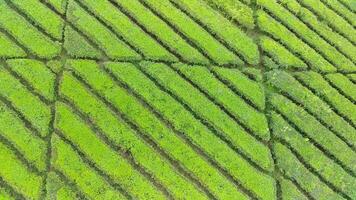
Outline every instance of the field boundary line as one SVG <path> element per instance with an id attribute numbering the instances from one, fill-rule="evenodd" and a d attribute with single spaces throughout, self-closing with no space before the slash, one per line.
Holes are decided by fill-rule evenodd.
<path id="1" fill-rule="evenodd" d="M 44 0 L 39 0 L 40 2 L 46 6 L 56 14 L 62 18 L 66 24 L 65 27 L 69 27 L 68 26 L 78 33 L 84 40 L 94 48 L 100 52 L 100 53 L 103 57 L 103 59 L 106 59 L 107 55 L 107 53 L 97 44 L 95 40 L 94 40 L 89 37 L 74 25 L 71 21 L 66 19 L 67 12 L 64 13 L 66 14 L 62 14 L 58 11 L 50 4 Z M 65 41 L 64 41 L 65 39 L 63 39 L 63 45 Z M 63 33 L 64 35 L 64 31 L 65 31 L 64 29 Z M 66 3 L 68 4 L 69 2 Z M 67 6 L 69 5 L 65 5 Z M 62 37 L 64 38 L 64 36 Z"/>
<path id="2" fill-rule="evenodd" d="M 88 90 L 91 91 L 92 95 L 96 97 L 102 101 L 112 112 L 115 116 L 116 118 L 121 119 L 130 127 L 138 137 L 142 139 L 145 143 L 146 144 L 150 146 L 159 153 L 162 157 L 166 159 L 176 168 L 180 170 L 189 171 L 182 174 L 190 174 L 189 170 L 186 169 L 177 161 L 167 152 L 160 147 L 160 145 L 155 142 L 156 141 L 147 135 L 149 134 L 144 134 L 144 131 L 140 130 L 142 129 L 128 117 L 124 114 L 119 111 L 111 102 L 107 100 L 99 94 L 95 92 L 96 91 L 90 89 L 91 87 L 85 80 L 80 77 L 80 75 L 73 74 L 83 85 L 85 84 Z"/>

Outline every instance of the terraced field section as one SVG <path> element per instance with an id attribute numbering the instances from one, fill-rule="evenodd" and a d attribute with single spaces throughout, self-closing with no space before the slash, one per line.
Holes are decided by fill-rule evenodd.
<path id="1" fill-rule="evenodd" d="M 352 0 L 93 0 L 0 0 L 0 199 L 59 199 L 148 199 L 216 199 L 291 200 L 310 199 L 315 200 L 356 199 L 356 1 Z"/>

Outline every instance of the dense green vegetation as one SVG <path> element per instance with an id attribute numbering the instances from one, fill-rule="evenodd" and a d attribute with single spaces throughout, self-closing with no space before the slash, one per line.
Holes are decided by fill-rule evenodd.
<path id="1" fill-rule="evenodd" d="M 85 0 L 0 0 L 0 199 L 49 199 L 69 200 L 80 199 L 202 199 L 305 200 L 356 199 L 356 0 Z"/>

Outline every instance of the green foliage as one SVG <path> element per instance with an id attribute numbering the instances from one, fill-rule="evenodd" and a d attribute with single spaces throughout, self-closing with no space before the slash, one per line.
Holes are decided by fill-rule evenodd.
<path id="1" fill-rule="evenodd" d="M 277 159 L 278 165 L 281 169 L 285 173 L 287 177 L 298 180 L 297 183 L 301 185 L 302 188 L 306 191 L 313 197 L 316 199 L 332 199 L 339 200 L 343 199 L 341 196 L 334 192 L 326 185 L 322 182 L 315 176 L 304 166 L 299 162 L 297 158 L 293 155 L 289 149 L 280 143 L 276 142 L 273 147 L 276 152 Z"/>
<path id="2" fill-rule="evenodd" d="M 327 24 L 322 21 L 319 21 L 318 16 L 315 15 L 310 11 L 306 8 L 301 6 L 296 0 L 283 0 L 282 3 L 283 4 L 289 8 L 291 12 L 292 12 L 300 19 L 306 24 L 307 24 L 312 27 L 315 31 L 317 33 L 323 37 L 328 41 L 335 47 L 337 47 L 339 51 L 343 52 L 345 54 L 355 63 L 356 59 L 356 47 L 348 40 L 337 33 Z"/>
<path id="3" fill-rule="evenodd" d="M 158 199 L 302 199 L 356 199 L 355 185 L 356 163 L 356 70 L 355 3 L 349 0 L 101 0 L 0 0 L 0 199 Z"/>
<path id="4" fill-rule="evenodd" d="M 79 154 L 72 149 L 70 145 L 66 143 L 60 138 L 56 134 L 51 137 L 52 149 L 53 147 L 51 164 L 55 169 L 59 171 L 67 177 L 70 181 L 74 182 L 77 187 L 84 192 L 85 196 L 92 199 L 126 199 L 123 195 L 108 184 L 105 179 L 98 174 L 94 172 L 92 168 L 85 164 Z"/>
<path id="5" fill-rule="evenodd" d="M 115 8 L 112 4 L 107 1 L 85 0 L 80 0 L 95 13 L 95 15 L 102 19 L 113 28 L 115 32 L 119 33 L 121 35 L 130 43 L 134 46 L 138 48 L 144 54 L 145 58 L 154 60 L 177 61 L 177 59 L 155 41 L 136 25 L 125 15 Z M 154 51 L 151 50 L 154 49 Z"/>
<path id="6" fill-rule="evenodd" d="M 11 150 L 0 141 L 0 160 L 3 162 L 0 162 L 0 176 L 9 184 L 18 191 L 24 196 L 29 199 L 39 199 L 41 191 L 42 177 L 34 173 L 29 171 L 24 164 L 20 162 L 14 152 Z"/>
<path id="7" fill-rule="evenodd" d="M 242 65 L 243 61 L 241 60 L 219 42 L 201 27 L 193 21 L 193 20 L 176 8 L 167 0 L 152 0 L 145 2 L 155 10 L 160 13 L 171 23 L 195 44 L 200 48 L 215 62 L 219 64 L 230 64 L 230 63 Z"/>
<path id="8" fill-rule="evenodd" d="M 59 13 L 64 14 L 65 14 L 65 11 L 67 3 L 68 0 L 45 0 L 45 2 L 47 2 L 55 8 Z"/>
<path id="9" fill-rule="evenodd" d="M 273 35 L 274 39 L 280 41 L 298 55 L 307 60 L 307 62 L 311 64 L 311 66 L 314 70 L 326 72 L 333 72 L 337 69 L 328 62 L 319 54 L 313 49 L 307 45 L 280 23 L 275 20 L 265 12 L 261 10 L 257 11 L 257 22 L 260 28 L 264 31 L 272 35 Z"/>
<path id="10" fill-rule="evenodd" d="M 27 81 L 42 95 L 49 100 L 53 101 L 54 99 L 54 88 L 55 76 L 42 62 L 26 59 L 16 59 L 12 60 L 8 60 L 7 62 L 11 69 L 17 73 Z"/>
<path id="11" fill-rule="evenodd" d="M 240 1 L 228 0 L 207 0 L 208 4 L 213 7 L 215 7 L 219 10 L 222 10 L 227 13 L 230 18 L 234 21 L 235 21 L 249 29 L 253 29 L 255 26 L 255 24 L 253 16 L 253 10 L 247 5 Z"/>
<path id="12" fill-rule="evenodd" d="M 46 200 L 58 199 L 65 200 L 72 200 L 77 198 L 77 194 L 67 185 L 64 183 L 63 182 L 57 174 L 53 172 L 49 172 L 47 176 L 47 180 L 46 189 L 47 193 Z"/>
<path id="13" fill-rule="evenodd" d="M 339 73 L 334 73 L 336 74 L 331 74 L 325 75 L 325 78 L 331 82 L 337 89 L 342 91 L 343 93 L 349 97 L 354 101 L 356 101 L 356 85 L 349 80 L 346 76 Z"/>
<path id="14" fill-rule="evenodd" d="M 217 79 L 206 67 L 189 66 L 178 64 L 173 67 L 178 69 L 182 74 L 194 83 L 200 88 L 204 91 L 210 96 L 219 104 L 224 106 L 231 113 L 250 129 L 258 135 L 267 140 L 269 139 L 269 135 L 267 121 L 265 117 L 262 113 L 255 109 L 251 106 L 238 95 L 224 85 L 224 83 Z M 198 96 L 191 93 L 190 96 L 198 103 L 200 103 Z M 202 109 L 207 111 L 205 118 L 209 119 L 209 112 L 211 116 L 212 109 Z M 210 105 L 201 102 L 204 106 Z M 190 89 L 186 91 L 195 91 L 194 89 Z M 215 115 L 219 117 L 219 114 Z M 225 117 L 220 119 L 227 118 Z M 191 103 L 194 101 L 190 101 Z"/>
<path id="15" fill-rule="evenodd" d="M 99 51 L 85 40 L 78 32 L 67 26 L 65 29 L 64 35 L 65 39 L 64 44 L 63 46 L 68 54 L 73 57 L 78 58 L 91 58 L 98 59 L 102 57 L 103 57 L 102 53 Z"/>
<path id="16" fill-rule="evenodd" d="M 248 63 L 254 65 L 258 64 L 259 60 L 259 54 L 257 46 L 254 42 L 252 38 L 248 37 L 246 34 L 218 12 L 209 7 L 207 4 L 202 1 L 196 0 L 178 0 L 177 3 L 181 5 L 182 8 L 190 13 L 198 19 L 210 29 L 224 41 L 245 58 Z"/>
<path id="17" fill-rule="evenodd" d="M 72 101 L 80 106 L 77 106 L 89 115 L 100 127 L 115 143 L 123 148 L 125 152 L 129 153 L 133 158 L 141 163 L 157 179 L 173 192 L 173 194 L 178 198 L 188 194 L 194 196 L 199 199 L 203 198 L 202 194 L 196 190 L 193 186 L 177 174 L 168 163 L 148 146 L 136 135 L 134 131 L 129 129 L 123 121 L 119 120 L 101 103 L 97 102 L 94 98 L 87 94 L 80 93 L 82 97 L 70 97 Z M 99 72 L 95 65 L 92 65 L 89 69 L 85 69 L 89 65 L 83 65 L 77 62 L 72 63 L 73 68 L 81 72 L 90 70 L 92 72 L 94 70 L 98 73 Z M 117 92 L 121 92 L 123 97 L 127 93 L 113 84 L 109 79 L 101 74 L 101 75 L 107 84 L 111 83 Z M 129 101 L 125 101 L 133 105 L 137 104 L 132 97 L 128 96 Z M 133 107 L 141 108 L 136 111 L 143 113 L 146 111 L 138 105 Z M 81 98 L 87 99 L 88 104 L 81 104 Z M 91 74 L 95 77 L 96 73 L 89 73 L 82 75 L 87 77 Z M 122 134 L 116 134 L 119 130 Z M 88 79 L 90 82 L 95 80 Z M 99 87 L 98 83 L 94 86 Z M 81 66 L 85 67 L 84 70 Z M 158 169 L 157 166 L 161 166 Z M 128 187 L 131 188 L 130 184 Z M 124 99 L 119 101 L 126 100 Z"/>
<path id="18" fill-rule="evenodd" d="M 19 42 L 27 47 L 30 52 L 36 55 L 41 58 L 52 58 L 59 54 L 60 50 L 60 44 L 51 40 L 41 33 L 21 16 L 7 6 L 7 4 L 1 1 L 0 6 L 0 27 L 5 29 L 16 38 Z"/>
<path id="19" fill-rule="evenodd" d="M 31 133 L 14 113 L 1 102 L 0 103 L 0 130 L 1 136 L 12 143 L 16 147 L 18 151 L 22 153 L 24 157 L 28 160 L 37 168 L 41 171 L 45 170 L 46 147 L 46 143 L 42 140 L 35 136 Z"/>
<path id="20" fill-rule="evenodd" d="M 262 84 L 258 83 L 260 82 L 253 81 L 247 77 L 243 73 L 236 69 L 228 69 L 219 67 L 215 67 L 211 69 L 218 74 L 221 79 L 227 82 L 229 86 L 242 93 L 242 95 L 246 96 L 253 104 L 259 108 L 259 109 L 264 110 L 265 106 L 265 96 Z M 251 73 L 255 73 L 255 76 L 261 76 L 261 72 L 259 70 L 255 70 L 257 71 Z M 249 68 L 245 68 L 246 70 Z"/>
<path id="21" fill-rule="evenodd" d="M 332 28 L 346 36 L 346 38 L 353 42 L 354 44 L 356 41 L 356 36 L 355 31 L 352 25 L 348 23 L 340 16 L 323 3 L 324 1 L 325 0 L 320 1 L 310 0 L 301 0 L 300 3 L 310 9 L 317 14 L 319 18 L 332 27 Z M 330 2 L 330 0 L 329 1 L 326 2 Z"/>
<path id="22" fill-rule="evenodd" d="M 27 90 L 24 85 L 23 85 L 3 67 L 0 66 L 0 84 L 3 87 L 0 87 L 0 95 L 8 99 L 12 104 L 16 108 L 30 121 L 32 122 L 42 136 L 46 136 L 48 133 L 48 128 L 50 121 L 50 111 L 49 107 L 39 99 Z"/>
<path id="23" fill-rule="evenodd" d="M 332 46 L 330 45 L 313 31 L 310 29 L 296 17 L 281 6 L 273 1 L 267 0 L 259 0 L 257 3 L 270 12 L 272 12 L 281 23 L 285 23 L 287 27 L 295 32 L 296 36 L 304 39 L 306 43 L 308 43 L 311 48 L 313 48 L 321 55 L 326 59 L 331 61 L 336 67 L 343 71 L 351 71 L 355 70 L 355 65 Z"/>
<path id="24" fill-rule="evenodd" d="M 344 116 L 354 125 L 356 125 L 356 105 L 340 94 L 337 90 L 330 86 L 328 82 L 319 74 L 314 72 L 305 72 L 301 73 L 296 73 L 297 77 L 301 79 L 301 81 L 308 85 L 314 90 L 317 91 L 317 95 L 324 99 L 331 106 L 339 112 L 340 112 L 342 116 Z M 355 141 L 356 143 L 356 140 L 352 140 L 350 141 Z M 356 131 L 352 132 L 356 133 Z"/>
<path id="25" fill-rule="evenodd" d="M 97 66 L 93 63 L 89 64 L 88 62 L 74 62 L 72 66 L 79 73 L 97 90 L 104 96 L 110 100 L 119 110 L 123 112 L 143 130 L 142 132 L 153 138 L 162 149 L 171 155 L 198 178 L 208 186 L 216 195 L 221 196 L 237 195 L 243 197 L 238 191 L 236 191 L 233 185 L 223 177 L 211 166 L 178 137 L 151 113 L 140 104 L 130 95 L 122 89 L 115 87 L 113 82 L 97 70 Z M 111 69 L 114 73 L 118 73 L 120 68 L 120 73 L 134 72 L 136 71 L 136 73 L 128 73 L 124 80 L 130 80 L 130 85 L 133 81 L 137 83 L 137 72 L 132 65 L 124 63 L 120 65 L 117 63 L 110 63 L 106 66 Z M 148 89 L 155 89 L 155 93 L 158 91 L 152 85 L 146 85 L 140 88 L 147 90 Z M 197 193 L 193 190 L 189 190 L 193 193 L 189 194 L 201 199 L 201 194 Z M 185 195 L 185 191 L 184 193 L 175 193 L 176 196 Z M 220 187 L 224 187 L 226 190 L 220 192 Z M 139 91 L 141 95 L 145 95 L 148 93 Z M 133 148 L 131 144 L 132 153 L 135 154 Z M 144 84 L 148 80 L 142 79 Z M 144 161 L 148 162 L 147 155 Z M 156 103 L 161 103 L 157 98 Z M 161 108 L 165 108 L 170 105 L 166 105 Z M 108 88 L 113 88 L 110 90 L 106 89 Z M 171 114 L 176 115 L 177 112 Z"/>
<path id="26" fill-rule="evenodd" d="M 58 40 L 62 40 L 62 34 L 64 25 L 64 21 L 57 15 L 44 5 L 38 1 L 36 0 L 28 0 L 24 1 L 20 0 L 12 0 L 11 2 L 13 3 L 20 9 L 28 16 L 37 24 L 41 27 L 48 33 Z"/>
<path id="27" fill-rule="evenodd" d="M 261 38 L 260 36 L 260 44 L 262 49 L 268 53 L 271 57 L 278 62 L 280 68 L 287 69 L 306 69 L 307 65 L 297 57 L 295 56 L 281 45 L 277 42 L 271 38 L 266 36 L 262 36 Z"/>
<path id="28" fill-rule="evenodd" d="M 356 160 L 355 152 L 354 152 L 341 140 L 333 133 L 324 126 L 299 106 L 293 103 L 283 96 L 276 94 L 272 95 L 270 100 L 273 108 L 281 113 L 293 123 L 302 131 L 306 134 L 307 137 L 312 139 L 316 141 L 321 147 L 327 151 L 342 163 L 354 172 L 355 174 L 356 168 L 355 164 Z"/>
<path id="29" fill-rule="evenodd" d="M 302 194 L 294 184 L 290 181 L 285 179 L 281 179 L 280 182 L 281 187 L 282 199 L 290 199 L 307 200 L 308 198 Z"/>
<path id="30" fill-rule="evenodd" d="M 338 133 L 347 139 L 353 146 L 356 145 L 356 140 L 355 129 L 334 112 L 332 107 L 331 107 L 325 102 L 302 85 L 294 78 L 286 72 L 276 71 L 271 72 L 267 75 L 269 84 L 276 88 L 283 93 L 288 95 L 296 101 L 306 108 L 312 113 L 326 123 L 330 128 Z M 309 74 L 300 73 L 295 74 L 299 77 L 302 76 L 304 77 Z M 322 83 L 326 80 L 320 80 L 320 78 L 315 82 Z M 343 106 L 352 106 L 347 103 Z M 317 73 L 313 76 L 319 76 Z M 340 95 L 337 94 L 334 91 L 334 95 Z M 316 91 L 322 92 L 322 90 L 318 90 Z M 343 100 L 340 96 L 339 100 Z M 341 104 L 344 101 L 340 101 Z"/>
<path id="31" fill-rule="evenodd" d="M 213 157 L 232 174 L 235 178 L 239 179 L 250 189 L 257 193 L 262 198 L 273 198 L 274 190 L 274 182 L 268 177 L 253 167 L 218 139 L 211 134 L 204 134 L 202 133 L 210 132 L 205 127 L 200 130 L 200 135 L 197 135 L 199 124 L 189 126 L 194 129 L 194 137 L 199 137 L 194 140 L 203 148 Z M 220 126 L 219 129 L 223 128 L 228 129 L 237 128 L 236 123 L 232 120 L 214 105 L 193 88 L 173 71 L 166 66 L 161 64 L 142 63 L 142 67 L 145 72 L 149 74 L 168 90 L 176 95 L 192 107 L 193 111 L 199 115 L 203 115 L 206 120 L 216 126 Z M 266 187 L 260 189 L 257 185 L 263 183 Z M 186 120 L 188 117 L 177 117 L 178 120 Z M 182 131 L 187 131 L 187 126 Z M 195 120 L 188 120 L 191 121 L 195 123 Z M 269 157 L 265 156 L 265 160 Z M 209 115 L 205 115 L 208 113 L 209 111 Z"/>
<path id="32" fill-rule="evenodd" d="M 76 144 L 79 149 L 85 154 L 87 158 L 95 162 L 97 166 L 112 177 L 116 183 L 121 185 L 130 193 L 136 198 L 149 199 L 163 199 L 163 197 L 158 190 L 135 169 L 121 156 L 117 155 L 117 152 L 112 149 L 101 141 L 89 127 L 77 116 L 73 115 L 73 111 L 63 104 L 59 103 L 56 106 L 57 115 L 56 126 L 67 139 Z M 72 96 L 71 92 L 76 92 L 76 94 L 86 96 L 82 88 L 74 87 L 72 86 L 76 86 L 71 78 L 65 75 L 61 89 L 61 93 L 64 95 Z M 71 88 L 78 89 L 73 91 Z"/>
<path id="33" fill-rule="evenodd" d="M 120 1 L 116 0 L 115 2 L 121 6 L 133 17 L 141 24 L 150 32 L 158 37 L 160 41 L 161 41 L 169 47 L 175 52 L 179 54 L 184 60 L 191 62 L 204 63 L 208 63 L 208 60 L 200 53 L 189 44 L 173 30 L 163 21 L 158 17 L 151 12 L 137 0 L 125 1 Z"/>
<path id="34" fill-rule="evenodd" d="M 356 192 L 354 191 L 354 187 L 356 183 L 356 179 L 346 172 L 343 168 L 336 164 L 333 160 L 329 158 L 321 151 L 314 145 L 295 130 L 291 127 L 288 124 L 282 117 L 274 113 L 273 113 L 271 118 L 272 124 L 272 130 L 278 138 L 286 143 L 294 149 L 301 155 L 301 159 L 315 169 L 319 169 L 317 173 L 318 173 L 329 182 L 351 197 L 356 197 Z"/>
<path id="35" fill-rule="evenodd" d="M 0 51 L 0 58 L 4 58 L 21 57 L 25 57 L 26 55 L 26 53 L 20 47 L 15 44 L 4 34 L 0 32 L 0 42 L 1 46 Z"/>
<path id="36" fill-rule="evenodd" d="M 141 55 L 139 55 L 122 41 L 119 39 L 111 32 L 107 29 L 92 16 L 90 15 L 73 0 L 70 0 L 69 2 L 67 14 L 68 20 L 75 24 L 78 29 L 82 31 L 102 49 L 106 53 L 108 57 L 112 59 L 125 60 L 132 60 L 139 59 Z"/>

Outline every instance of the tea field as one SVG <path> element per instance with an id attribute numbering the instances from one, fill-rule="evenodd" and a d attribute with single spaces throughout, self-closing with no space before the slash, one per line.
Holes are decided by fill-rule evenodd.
<path id="1" fill-rule="evenodd" d="M 356 200 L 356 0 L 25 0 L 0 0 L 0 199 L 58 200 L 91 199 L 95 200 L 128 199 L 156 200 L 160 199 L 283 200 Z"/>

